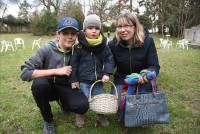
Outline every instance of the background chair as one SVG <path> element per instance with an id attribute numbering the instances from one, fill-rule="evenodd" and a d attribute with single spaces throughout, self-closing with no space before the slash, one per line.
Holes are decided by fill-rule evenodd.
<path id="1" fill-rule="evenodd" d="M 6 51 L 10 50 L 14 51 L 14 49 L 12 41 L 4 41 L 5 52 L 8 52 Z"/>
<path id="2" fill-rule="evenodd" d="M 36 45 L 39 49 L 40 47 L 41 38 L 37 39 L 39 40 L 34 40 L 32 46 L 32 51 Z"/>
<path id="3" fill-rule="evenodd" d="M 176 48 L 182 48 L 183 44 L 183 40 L 178 40 L 176 44 Z"/>
<path id="4" fill-rule="evenodd" d="M 188 40 L 184 39 L 180 40 L 178 40 L 177 43 L 176 47 L 179 48 L 185 49 L 185 47 L 188 51 L 189 47 L 189 43 L 190 44 Z"/>
<path id="5" fill-rule="evenodd" d="M 17 50 L 17 46 L 22 46 L 23 50 L 25 48 L 24 44 L 24 40 L 21 38 L 16 38 L 14 39 L 15 47 Z"/>
<path id="6" fill-rule="evenodd" d="M 160 38 L 160 47 L 163 47 L 163 38 Z"/>
<path id="7" fill-rule="evenodd" d="M 172 49 L 172 44 L 173 44 L 171 40 L 168 40 L 167 46 L 168 48 L 171 47 Z"/>
<path id="8" fill-rule="evenodd" d="M 172 41 L 171 40 L 163 39 L 162 38 L 161 45 L 163 48 L 168 48 L 172 47 Z"/>
<path id="9" fill-rule="evenodd" d="M 5 42 L 6 41 L 2 40 L 0 42 L 1 49 L 0 52 L 3 52 L 5 48 Z"/>
<path id="10" fill-rule="evenodd" d="M 184 46 L 188 51 L 189 47 L 189 43 L 190 44 L 188 40 L 186 40 L 185 39 Z"/>

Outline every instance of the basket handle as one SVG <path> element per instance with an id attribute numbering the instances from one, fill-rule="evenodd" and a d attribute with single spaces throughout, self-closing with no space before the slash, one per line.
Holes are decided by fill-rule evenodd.
<path id="1" fill-rule="evenodd" d="M 93 88 L 96 83 L 102 82 L 102 80 L 98 80 L 96 81 L 91 85 L 89 95 L 89 103 L 91 100 L 91 95 Z M 105 83 L 109 83 L 114 87 L 115 91 L 115 96 L 117 100 L 118 98 L 118 92 L 116 87 L 114 83 L 110 81 L 109 81 Z"/>

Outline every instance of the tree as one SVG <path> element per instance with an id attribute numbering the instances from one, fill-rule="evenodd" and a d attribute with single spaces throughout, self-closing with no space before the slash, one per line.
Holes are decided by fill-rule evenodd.
<path id="1" fill-rule="evenodd" d="M 40 17 L 39 14 L 37 17 L 36 15 L 32 22 L 32 31 L 34 35 L 51 35 L 55 33 L 57 24 L 57 15 L 52 13 L 50 13 L 44 10 L 44 11 L 41 12 L 43 13 L 40 13 Z"/>
<path id="2" fill-rule="evenodd" d="M 76 18 L 79 24 L 80 29 L 82 26 L 83 21 L 84 19 L 84 15 L 81 4 L 77 1 L 75 0 L 70 0 L 66 1 L 63 5 L 63 6 L 60 11 L 59 16 L 60 18 L 64 16 L 68 16 Z"/>
<path id="3" fill-rule="evenodd" d="M 58 12 L 60 8 L 61 2 L 61 0 L 35 0 L 37 4 L 38 1 L 40 6 L 41 3 L 46 9 L 46 12 L 52 13 L 56 13 L 54 14 L 58 15 Z"/>
<path id="4" fill-rule="evenodd" d="M 108 21 L 108 16 L 110 9 L 111 11 L 112 0 L 93 0 L 92 4 L 91 4 L 89 13 L 93 13 L 98 15 L 100 18 L 102 22 L 102 23 L 106 21 L 107 19 Z"/>
<path id="5" fill-rule="evenodd" d="M 139 15 L 138 18 L 140 22 L 143 26 L 143 27 L 147 29 L 151 29 L 152 27 L 151 21 L 150 18 L 144 15 Z"/>
<path id="6" fill-rule="evenodd" d="M 3 26 L 3 22 L 4 20 L 3 19 L 7 9 L 7 5 L 3 5 L 5 4 L 1 1 L 0 2 L 0 14 L 2 14 L 1 17 L 0 24 L 1 28 L 0 26 L 0 32 L 1 32 L 3 27 L 1 26 Z"/>
<path id="7" fill-rule="evenodd" d="M 183 37 L 184 29 L 192 26 L 200 24 L 200 1 L 198 0 L 140 0 L 140 5 L 144 5 L 146 8 L 146 12 L 147 16 L 149 16 L 152 21 L 154 26 L 157 25 L 162 33 L 163 35 L 164 28 L 167 27 L 169 28 L 169 33 L 172 35 L 180 37 Z"/>
<path id="8" fill-rule="evenodd" d="M 31 7 L 32 6 L 28 3 L 26 2 L 28 1 L 24 0 L 22 3 L 21 2 L 19 6 L 20 12 L 19 10 L 18 16 L 19 18 L 24 20 L 28 22 L 29 20 L 29 15 Z"/>
<path id="9" fill-rule="evenodd" d="M 1 16 L 0 17 L 1 17 L 0 24 L 1 28 L 0 26 L 0 32 L 1 32 L 4 21 L 4 17 L 6 13 L 7 9 L 7 3 L 11 3 L 12 4 L 16 2 L 17 4 L 18 0 L 11 0 L 3 1 L 5 0 L 0 0 L 0 12 Z"/>
<path id="10" fill-rule="evenodd" d="M 188 27 L 195 26 L 195 25 L 199 25 L 200 23 L 200 1 L 198 0 L 192 0 L 191 3 L 191 8 L 190 13 L 191 15 L 189 20 L 190 20 L 188 24 Z"/>

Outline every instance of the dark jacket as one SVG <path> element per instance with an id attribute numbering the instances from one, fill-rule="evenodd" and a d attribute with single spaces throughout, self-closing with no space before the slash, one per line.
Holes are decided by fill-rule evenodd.
<path id="1" fill-rule="evenodd" d="M 117 68 L 116 73 L 115 71 L 114 77 L 115 81 L 120 82 L 118 83 L 123 83 L 126 76 L 132 73 L 138 73 L 143 69 L 154 69 L 158 76 L 160 65 L 159 67 L 159 63 L 157 53 L 154 42 L 152 38 L 147 32 L 145 35 L 144 45 L 143 43 L 142 45 L 135 47 L 131 47 L 133 48 L 128 47 L 122 42 L 117 43 L 117 41 L 115 37 L 112 41 L 111 40 L 108 44 L 113 54 L 115 63 Z"/>
<path id="2" fill-rule="evenodd" d="M 56 39 L 54 39 L 47 44 L 38 49 L 35 55 L 34 55 L 21 66 L 22 73 L 21 74 L 21 79 L 25 81 L 31 81 L 31 77 L 34 70 L 37 69 L 53 69 L 60 68 L 69 64 L 69 62 L 71 55 L 72 51 L 65 52 L 59 49 L 58 48 L 57 43 L 58 45 L 58 40 Z M 68 86 L 70 84 L 69 77 L 65 75 L 66 76 L 51 76 L 46 78 L 51 79 L 52 79 L 54 83 L 61 84 L 67 84 L 68 82 Z"/>
<path id="3" fill-rule="evenodd" d="M 107 41 L 105 37 L 104 36 L 100 44 L 93 46 L 89 45 L 87 41 L 83 32 L 81 31 L 78 36 L 79 45 L 74 51 L 74 53 L 71 59 L 70 63 L 72 66 L 72 82 L 78 82 L 76 81 L 83 82 L 89 82 L 97 80 L 102 78 L 103 75 L 106 74 L 108 75 L 113 73 L 114 65 L 113 57 L 111 52 L 108 46 L 107 45 Z"/>

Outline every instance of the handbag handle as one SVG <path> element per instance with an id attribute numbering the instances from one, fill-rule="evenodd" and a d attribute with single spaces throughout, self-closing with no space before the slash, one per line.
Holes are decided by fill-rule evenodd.
<path id="1" fill-rule="evenodd" d="M 96 83 L 102 82 L 102 80 L 98 80 L 96 81 L 92 84 L 90 88 L 89 97 L 88 96 L 89 99 L 89 103 L 91 100 L 91 95 L 93 88 Z M 109 83 L 114 87 L 115 91 L 115 96 L 117 100 L 118 98 L 118 92 L 116 87 L 114 83 L 110 81 L 109 81 L 105 83 Z"/>
<path id="2" fill-rule="evenodd" d="M 152 86 L 152 91 L 153 93 L 157 92 L 157 82 L 156 78 L 153 78 L 150 82 Z"/>
<path id="3" fill-rule="evenodd" d="M 154 78 L 151 80 L 150 81 L 152 88 L 152 94 L 156 92 L 157 92 L 157 87 L 156 78 Z M 136 87 L 136 95 L 140 94 L 139 93 L 139 86 L 142 84 L 138 84 Z"/>

